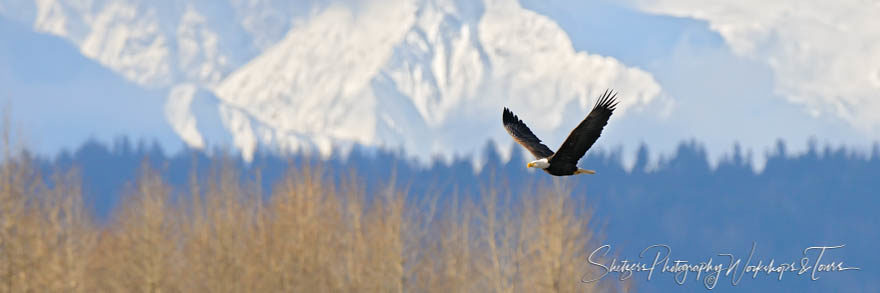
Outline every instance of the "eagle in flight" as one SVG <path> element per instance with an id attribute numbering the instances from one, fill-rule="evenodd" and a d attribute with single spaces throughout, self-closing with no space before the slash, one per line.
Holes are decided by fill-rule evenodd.
<path id="1" fill-rule="evenodd" d="M 515 141 L 524 147 L 535 156 L 537 160 L 527 163 L 528 168 L 540 168 L 553 176 L 564 176 L 580 174 L 596 174 L 593 170 L 580 169 L 577 165 L 578 161 L 595 142 L 599 138 L 604 127 L 617 106 L 616 93 L 607 89 L 604 94 L 599 98 L 592 110 L 580 124 L 576 126 L 555 153 L 545 145 L 541 141 L 518 117 L 505 107 L 503 111 L 503 124 L 505 128 Z"/>

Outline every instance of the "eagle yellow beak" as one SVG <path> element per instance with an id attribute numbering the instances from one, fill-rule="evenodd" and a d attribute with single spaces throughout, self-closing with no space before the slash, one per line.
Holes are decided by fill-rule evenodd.
<path id="1" fill-rule="evenodd" d="M 527 167 L 530 168 L 534 166 L 534 163 L 533 162 L 529 162 L 528 164 L 527 162 Z"/>

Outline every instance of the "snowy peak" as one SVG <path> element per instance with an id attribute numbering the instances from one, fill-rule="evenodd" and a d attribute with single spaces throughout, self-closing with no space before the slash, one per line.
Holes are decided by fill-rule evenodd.
<path id="1" fill-rule="evenodd" d="M 257 135 L 251 144 L 285 141 L 290 149 L 318 145 L 322 153 L 329 153 L 331 144 L 316 142 L 338 139 L 373 145 L 402 146 L 411 153 L 424 157 L 440 153 L 448 155 L 474 153 L 489 139 L 502 140 L 503 131 L 486 131 L 497 128 L 496 111 L 506 104 L 532 117 L 544 117 L 532 127 L 547 132 L 563 126 L 562 116 L 542 113 L 560 113 L 572 104 L 587 111 L 594 97 L 607 88 L 626 88 L 628 97 L 621 108 L 647 103 L 660 93 L 660 88 L 650 75 L 640 70 L 626 67 L 613 59 L 574 51 L 566 34 L 550 19 L 521 8 L 516 1 L 459 2 L 449 1 L 426 1 L 401 5 L 363 7 L 356 13 L 346 6 L 331 7 L 290 32 L 284 39 L 222 82 L 216 92 L 222 100 L 237 107 L 261 123 L 253 129 L 266 128 L 266 136 Z"/>
<path id="2" fill-rule="evenodd" d="M 240 133 L 233 132 L 233 136 L 258 138 L 264 143 L 277 144 L 289 150 L 298 150 L 303 147 L 315 145 L 326 155 L 332 148 L 331 140 L 339 139 L 368 144 L 375 143 L 375 116 L 376 98 L 370 88 L 371 82 L 383 64 L 390 58 L 392 46 L 398 42 L 412 21 L 412 7 L 405 5 L 380 6 L 376 5 L 356 13 L 343 6 L 331 6 L 315 17 L 307 24 L 292 29 L 285 38 L 223 81 L 216 89 L 217 95 L 227 104 L 239 110 L 231 111 L 249 116 L 259 123 Z M 257 142 L 243 139 L 236 142 L 241 149 Z M 255 137 L 247 132 L 260 132 Z"/>
<path id="3" fill-rule="evenodd" d="M 215 84 L 231 72 L 258 54 L 264 43 L 277 41 L 283 34 L 277 34 L 278 30 L 287 31 L 291 21 L 281 22 L 266 21 L 261 15 L 264 10 L 238 9 L 242 7 L 259 6 L 241 1 L 177 1 L 173 0 L 85 1 L 44 0 L 40 1 L 13 0 L 0 7 L 0 12 L 5 17 L 32 24 L 36 31 L 52 34 L 68 39 L 79 47 L 83 55 L 96 60 L 142 86 L 150 88 L 168 88 L 178 83 L 187 82 L 209 85 Z M 265 30 L 255 29 L 254 23 L 262 24 Z M 290 19 L 282 15 L 279 19 Z M 250 1 L 256 3 L 265 1 Z"/>
<path id="4" fill-rule="evenodd" d="M 96 60 L 143 87 L 168 89 L 165 118 L 186 143 L 195 148 L 230 141 L 249 159 L 259 144 L 286 151 L 316 151 L 328 156 L 337 146 L 355 143 L 377 146 L 400 147 L 420 157 L 478 153 L 487 140 L 503 141 L 505 133 L 498 125 L 498 112 L 505 105 L 525 116 L 538 118 L 530 126 L 549 140 L 561 140 L 569 125 L 578 119 L 545 113 L 560 113 L 576 108 L 585 113 L 596 96 L 607 88 L 627 89 L 619 111 L 653 101 L 662 91 L 651 75 L 639 69 L 628 67 L 613 59 L 574 50 L 566 33 L 550 19 L 521 7 L 516 0 L 457 1 L 385 0 L 381 1 L 320 3 L 275 1 L 119 1 L 75 2 L 47 0 L 34 2 L 19 1 L 0 7 L 0 13 L 9 14 L 7 7 L 33 5 L 35 29 L 65 37 L 80 47 L 84 55 Z M 217 134 L 218 123 L 224 130 Z"/>

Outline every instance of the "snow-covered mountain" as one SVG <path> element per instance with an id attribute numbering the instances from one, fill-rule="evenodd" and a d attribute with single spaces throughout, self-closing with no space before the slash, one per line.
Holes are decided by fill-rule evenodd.
<path id="1" fill-rule="evenodd" d="M 586 112 L 596 96 L 609 87 L 625 91 L 620 112 L 654 101 L 662 92 L 652 75 L 608 57 L 575 51 L 566 32 L 550 19 L 520 6 L 516 0 L 454 1 L 393 0 L 324 2 L 260 0 L 197 1 L 148 0 L 42 0 L 38 1 L 10 0 L 0 3 L 0 16 L 30 25 L 34 30 L 63 37 L 76 45 L 84 56 L 95 60 L 143 88 L 167 91 L 164 117 L 181 138 L 192 147 L 232 143 L 249 159 L 259 144 L 287 151 L 318 151 L 324 155 L 352 143 L 402 148 L 420 157 L 473 153 L 491 139 L 499 141 L 506 135 L 498 125 L 503 105 L 530 119 L 531 126 L 549 141 L 560 140 L 577 118 L 557 113 Z"/>

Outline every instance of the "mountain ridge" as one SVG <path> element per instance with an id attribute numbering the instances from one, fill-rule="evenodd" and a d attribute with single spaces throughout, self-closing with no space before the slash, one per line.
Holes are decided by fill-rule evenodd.
<path id="1" fill-rule="evenodd" d="M 393 0 L 365 3 L 334 2 L 330 3 L 258 1 L 249 4 L 234 0 L 213 5 L 210 1 L 104 1 L 88 4 L 59 1 L 13 1 L 5 7 L 32 5 L 35 17 L 17 21 L 32 22 L 34 30 L 69 39 L 85 55 L 144 88 L 167 91 L 164 118 L 187 145 L 196 148 L 230 143 L 241 151 L 243 158 L 251 158 L 258 145 L 270 146 L 283 152 L 309 151 L 328 156 L 340 145 L 360 144 L 385 147 L 402 147 L 420 158 L 479 152 L 482 141 L 503 139 L 503 131 L 482 131 L 498 122 L 489 115 L 504 105 L 535 119 L 532 126 L 549 140 L 562 140 L 573 118 L 550 115 L 575 106 L 586 112 L 593 98 L 607 88 L 626 88 L 628 97 L 621 105 L 621 113 L 656 101 L 663 90 L 649 73 L 611 58 L 575 51 L 567 34 L 551 19 L 523 8 L 514 0 L 460 1 Z M 8 17 L 13 12 L 0 6 L 0 14 Z M 217 116 L 225 133 L 217 132 Z"/>

